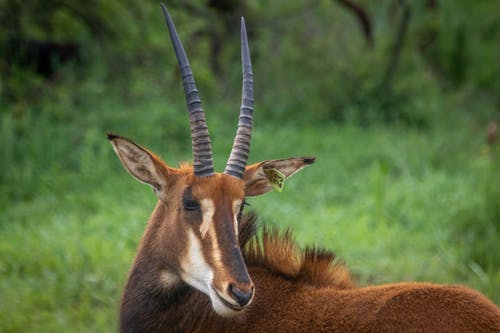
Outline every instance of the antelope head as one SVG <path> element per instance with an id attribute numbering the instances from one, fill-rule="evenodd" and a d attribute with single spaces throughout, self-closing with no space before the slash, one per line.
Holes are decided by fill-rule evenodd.
<path id="1" fill-rule="evenodd" d="M 255 289 L 244 262 L 238 240 L 238 225 L 246 197 L 263 194 L 271 190 L 274 182 L 285 179 L 306 166 L 314 162 L 314 158 L 293 158 L 281 160 L 270 160 L 247 166 L 253 118 L 253 78 L 245 24 L 241 20 L 241 41 L 243 76 L 242 101 L 238 126 L 232 149 L 224 171 L 220 173 L 214 171 L 210 138 L 203 110 L 189 62 L 166 7 L 161 4 L 180 69 L 184 88 L 191 129 L 193 165 L 174 168 L 169 166 L 153 153 L 129 140 L 114 134 L 107 135 L 126 170 L 138 180 L 151 186 L 159 201 L 145 232 L 136 260 L 155 260 L 158 264 L 159 273 L 150 271 L 143 274 L 157 274 L 157 278 L 166 288 L 185 283 L 208 295 L 215 311 L 222 316 L 231 316 L 238 313 L 251 303 Z"/>

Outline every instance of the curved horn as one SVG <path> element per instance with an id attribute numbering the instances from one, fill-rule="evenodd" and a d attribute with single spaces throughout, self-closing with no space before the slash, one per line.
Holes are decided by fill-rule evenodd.
<path id="1" fill-rule="evenodd" d="M 170 35 L 178 62 L 180 70 L 184 88 L 189 116 L 191 132 L 193 156 L 194 172 L 195 176 L 213 176 L 214 170 L 212 157 L 211 142 L 201 102 L 189 62 L 181 42 L 171 18 L 165 5 L 161 4 Z"/>
<path id="2" fill-rule="evenodd" d="M 240 111 L 239 122 L 237 132 L 229 158 L 225 168 L 224 173 L 234 176 L 238 178 L 243 178 L 243 174 L 245 170 L 246 165 L 250 148 L 251 135 L 253 119 L 253 104 L 254 100 L 253 93 L 253 77 L 251 61 L 246 30 L 244 18 L 242 16 L 241 21 L 241 45 L 242 67 L 243 78 L 242 93 L 242 101 Z"/>

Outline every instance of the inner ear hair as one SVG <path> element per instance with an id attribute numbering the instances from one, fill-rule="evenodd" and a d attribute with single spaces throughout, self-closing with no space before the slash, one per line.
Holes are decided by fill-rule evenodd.
<path id="1" fill-rule="evenodd" d="M 150 152 L 140 146 L 129 140 L 120 136 L 112 134 L 107 134 L 117 154 L 126 170 L 135 178 L 141 182 L 151 185 L 156 192 L 158 192 L 162 189 L 161 182 L 161 177 L 158 169 L 158 165 L 161 165 Z"/>
<path id="2" fill-rule="evenodd" d="M 284 174 L 287 178 L 290 177 L 299 171 L 315 162 L 315 157 L 297 157 L 295 158 L 291 158 L 285 159 L 264 161 L 262 164 L 262 169 L 270 169 L 274 168 L 278 170 Z"/>

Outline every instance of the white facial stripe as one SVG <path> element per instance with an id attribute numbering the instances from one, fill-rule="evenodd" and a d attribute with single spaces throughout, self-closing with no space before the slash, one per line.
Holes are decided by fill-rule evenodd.
<path id="1" fill-rule="evenodd" d="M 238 199 L 233 201 L 233 221 L 235 233 L 236 237 L 238 237 L 238 215 L 241 209 L 242 202 L 243 201 Z"/>
<path id="2" fill-rule="evenodd" d="M 188 250 L 180 262 L 182 271 L 181 276 L 185 282 L 209 296 L 214 310 L 220 315 L 226 317 L 231 317 L 238 313 L 238 312 L 231 309 L 222 302 L 218 293 L 214 290 L 212 285 L 214 274 L 212 269 L 205 260 L 201 251 L 201 244 L 192 230 L 188 230 L 188 239 L 187 244 Z M 214 246 L 214 257 L 220 256 L 219 248 L 217 244 L 215 232 L 211 232 L 212 241 Z M 171 274 L 164 272 L 167 274 L 160 276 L 169 279 Z M 234 301 L 226 300 L 233 303 Z"/>
<path id="3" fill-rule="evenodd" d="M 220 251 L 220 249 L 218 243 L 217 234 L 215 229 L 215 225 L 213 222 L 210 227 L 211 231 L 210 233 L 212 249 L 213 253 L 212 254 L 213 260 L 216 266 L 216 269 L 221 269 L 222 263 L 221 259 L 222 257 Z"/>
<path id="4" fill-rule="evenodd" d="M 182 270 L 181 276 L 184 281 L 192 286 L 208 295 L 209 295 L 214 274 L 212 268 L 207 263 L 204 258 L 199 240 L 196 237 L 192 230 L 187 230 L 188 238 L 188 250 L 185 256 L 182 258 L 180 263 Z"/>
<path id="5" fill-rule="evenodd" d="M 213 219 L 213 218 L 215 212 L 215 208 L 212 200 L 207 198 L 200 200 L 201 208 L 203 213 L 202 222 L 200 226 L 200 231 L 202 238 L 202 240 L 205 236 Z"/>

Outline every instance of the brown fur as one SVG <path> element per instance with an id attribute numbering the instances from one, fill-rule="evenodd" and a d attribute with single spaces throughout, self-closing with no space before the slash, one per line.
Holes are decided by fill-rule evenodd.
<path id="1" fill-rule="evenodd" d="M 294 242 L 290 230 L 280 233 L 273 229 L 265 228 L 257 237 L 254 215 L 241 216 L 240 205 L 246 196 L 263 194 L 272 188 L 265 172 L 266 168 L 277 169 L 287 177 L 313 162 L 313 159 L 301 158 L 266 161 L 249 166 L 242 180 L 228 175 L 217 173 L 210 177 L 195 177 L 190 167 L 170 168 L 151 152 L 122 137 L 110 135 L 110 139 L 120 159 L 129 173 L 139 180 L 152 186 L 159 201 L 147 225 L 123 293 L 120 315 L 121 332 L 301 332 L 500 332 L 500 309 L 480 293 L 462 286 L 440 285 L 425 283 L 400 283 L 358 288 L 352 283 L 348 269 L 329 251 L 312 248 L 301 251 Z M 241 302 L 239 308 L 229 301 L 230 297 Z M 190 209 L 187 203 L 198 203 L 197 209 Z M 206 221 L 208 226 L 205 234 L 201 231 Z M 204 211 L 199 207 L 205 202 Z"/>
<path id="2" fill-rule="evenodd" d="M 304 283 L 316 286 L 328 286 L 343 289 L 352 288 L 354 285 L 349 271 L 345 265 L 335 260 L 335 253 L 322 249 L 310 247 L 303 251 L 297 245 L 293 239 L 291 231 L 287 230 L 280 234 L 277 229 L 264 226 L 261 237 L 253 236 L 249 243 L 243 245 L 243 253 L 247 266 L 263 268 L 288 280 L 294 281 L 298 283 Z M 243 224 L 255 224 L 255 218 L 246 218 Z"/>
<path id="3" fill-rule="evenodd" d="M 138 286 L 130 306 L 140 310 L 122 331 L 131 332 L 297 332 L 302 331 L 321 332 L 500 332 L 500 309 L 480 293 L 461 286 L 438 285 L 426 283 L 403 283 L 357 288 L 353 287 L 347 267 L 336 261 L 334 254 L 328 251 L 311 248 L 301 251 L 293 241 L 289 231 L 280 234 L 275 230 L 264 229 L 260 237 L 255 236 L 255 216 L 247 215 L 240 220 L 240 243 L 244 248 L 244 255 L 249 273 L 255 283 L 256 293 L 254 301 L 239 315 L 233 318 L 222 318 L 214 312 L 206 295 L 182 283 L 169 290 L 159 287 L 153 280 Z M 138 327 L 139 323 L 148 325 Z"/>
<path id="4" fill-rule="evenodd" d="M 214 173 L 210 140 L 191 70 L 166 7 L 162 5 L 182 73 L 192 132 L 193 153 L 196 169 L 183 163 L 178 169 L 169 167 L 155 154 L 125 138 L 112 134 L 107 135 L 126 170 L 139 181 L 150 185 L 159 201 L 149 220 L 125 286 L 120 311 L 120 332 L 299 332 L 500 332 L 500 309 L 480 293 L 463 287 L 417 283 L 405 283 L 356 288 L 352 282 L 348 269 L 329 251 L 312 248 L 303 251 L 298 248 L 289 230 L 280 234 L 276 230 L 264 228 L 260 237 L 256 237 L 255 216 L 241 216 L 245 197 L 264 194 L 274 188 L 281 188 L 284 180 L 315 161 L 315 157 L 299 157 L 277 160 L 268 160 L 247 166 L 253 111 L 253 83 L 246 31 L 242 19 L 243 91 L 239 126 L 225 173 Z"/>

